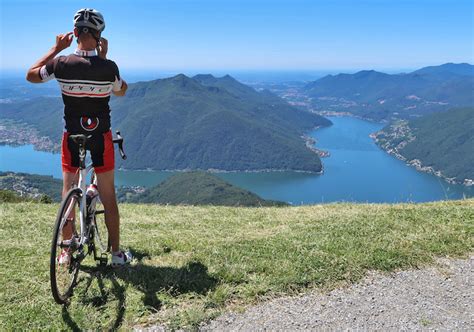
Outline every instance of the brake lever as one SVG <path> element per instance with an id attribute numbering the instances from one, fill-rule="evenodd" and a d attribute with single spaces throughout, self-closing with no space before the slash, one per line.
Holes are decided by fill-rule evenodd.
<path id="1" fill-rule="evenodd" d="M 127 157 L 125 153 L 124 154 L 123 145 L 123 138 L 120 133 L 120 131 L 116 131 L 117 139 L 114 139 L 113 142 L 118 144 L 119 151 L 122 159 L 125 160 L 127 159 Z"/>

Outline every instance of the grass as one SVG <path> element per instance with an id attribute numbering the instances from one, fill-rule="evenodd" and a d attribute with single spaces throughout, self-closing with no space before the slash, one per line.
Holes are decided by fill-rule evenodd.
<path id="1" fill-rule="evenodd" d="M 55 304 L 50 293 L 48 265 L 50 243 L 57 206 L 32 203 L 1 203 L 0 208 L 0 330 L 23 329 L 95 329 L 126 328 L 162 323 L 171 328 L 190 328 L 227 310 L 238 310 L 252 303 L 285 294 L 294 294 L 310 289 L 330 289 L 347 282 L 355 282 L 364 276 L 368 270 L 390 271 L 396 269 L 418 267 L 431 263 L 436 256 L 463 257 L 473 250 L 474 199 L 467 200 L 419 204 L 337 204 L 296 207 L 276 207 L 252 208 L 162 206 L 121 204 L 123 246 L 131 248 L 137 258 L 130 268 L 121 270 L 99 269 L 89 257 L 79 277 L 79 284 L 70 305 L 63 307 Z"/>

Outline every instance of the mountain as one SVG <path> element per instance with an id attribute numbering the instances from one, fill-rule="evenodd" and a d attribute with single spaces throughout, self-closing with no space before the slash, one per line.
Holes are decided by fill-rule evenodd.
<path id="1" fill-rule="evenodd" d="M 461 108 L 428 115 L 418 119 L 407 121 L 400 121 L 385 127 L 374 135 L 377 144 L 387 151 L 421 170 L 436 174 L 445 178 L 452 182 L 463 183 L 467 185 L 474 185 L 474 107 Z"/>
<path id="2" fill-rule="evenodd" d="M 113 129 L 120 129 L 125 139 L 125 147 L 128 157 L 126 161 L 120 161 L 122 167 L 129 169 L 153 169 L 158 170 L 177 169 L 264 170 L 268 169 L 291 170 L 318 172 L 322 169 L 320 160 L 316 153 L 307 148 L 301 136 L 307 131 L 319 126 L 331 125 L 330 121 L 318 115 L 296 109 L 275 95 L 267 91 L 258 92 L 228 76 L 217 78 L 210 75 L 198 75 L 192 78 L 181 74 L 170 78 L 130 84 L 126 97 L 111 99 Z M 62 126 L 62 107 L 60 98 L 40 98 L 21 102 L 12 102 L 2 105 L 0 112 L 0 120 L 7 119 L 27 123 L 39 131 L 39 135 L 47 136 L 56 142 L 60 141 Z"/>
<path id="3" fill-rule="evenodd" d="M 28 124 L 33 126 L 41 136 L 47 136 L 56 141 L 61 139 L 64 126 L 63 121 L 63 112 L 64 106 L 60 97 L 39 97 L 29 100 L 25 100 L 1 104 L 0 113 L 0 119 L 9 119 Z"/>
<path id="4" fill-rule="evenodd" d="M 214 205 L 237 206 L 277 206 L 287 205 L 286 203 L 273 201 L 264 200 L 252 192 L 239 188 L 228 183 L 216 176 L 203 172 L 184 172 L 172 176 L 160 184 L 151 188 L 147 189 L 142 193 L 136 194 L 128 197 L 127 202 L 134 203 L 176 204 L 193 205 Z"/>
<path id="5" fill-rule="evenodd" d="M 131 85 L 126 97 L 114 99 L 112 103 L 114 127 L 121 129 L 124 136 L 129 157 L 122 166 L 129 169 L 192 169 L 249 170 L 276 169 L 312 171 L 321 171 L 321 164 L 318 156 L 307 148 L 301 137 L 303 133 L 315 127 L 329 125 L 329 121 L 319 116 L 296 109 L 276 96 L 266 92 L 260 93 L 228 76 L 217 78 L 210 75 L 201 75 L 191 78 L 181 74 L 174 77 L 147 82 L 141 82 Z"/>
<path id="6" fill-rule="evenodd" d="M 251 96 L 259 100 L 263 95 L 259 93 L 252 88 L 246 85 L 242 84 L 229 75 L 226 75 L 220 78 L 217 78 L 212 75 L 208 74 L 198 74 L 192 78 L 197 81 L 201 84 L 205 86 L 214 87 L 226 90 L 232 94 L 241 98 L 248 98 Z"/>
<path id="7" fill-rule="evenodd" d="M 474 76 L 474 66 L 467 63 L 453 64 L 455 63 L 447 63 L 442 65 L 436 66 L 430 66 L 422 68 L 413 72 L 415 74 L 426 75 L 424 74 L 437 75 L 443 75 L 447 76 L 451 75 L 470 76 Z"/>
<path id="8" fill-rule="evenodd" d="M 303 92 L 312 98 L 312 105 L 316 110 L 323 111 L 349 112 L 362 117 L 378 121 L 386 121 L 395 118 L 408 119 L 439 111 L 443 111 L 455 107 L 474 106 L 474 66 L 466 63 L 460 64 L 449 63 L 445 65 L 426 67 L 407 74 L 398 74 L 392 75 L 370 70 L 361 71 L 354 74 L 347 74 L 329 75 L 310 83 L 303 88 Z"/>

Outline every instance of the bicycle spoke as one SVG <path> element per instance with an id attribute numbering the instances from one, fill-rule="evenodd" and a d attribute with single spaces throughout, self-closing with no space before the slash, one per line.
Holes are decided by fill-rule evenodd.
<path id="1" fill-rule="evenodd" d="M 69 203 L 65 213 L 64 212 L 63 220 L 64 218 L 67 222 L 68 215 L 69 216 L 75 207 L 76 203 L 76 201 L 75 199 L 71 199 L 70 203 Z"/>
<path id="2" fill-rule="evenodd" d="M 95 236 L 96 248 L 97 246 L 100 251 L 99 255 L 105 254 L 109 251 L 109 247 L 108 232 L 105 222 L 104 214 L 98 214 L 100 215 L 95 214 L 94 227 L 95 225 Z M 99 204 L 96 209 L 100 211 L 99 209 Z"/>
<path id="3" fill-rule="evenodd" d="M 79 242 L 74 220 L 78 220 L 80 211 L 80 199 L 77 190 L 71 190 L 66 197 L 62 204 L 57 217 L 56 225 L 52 243 L 50 264 L 51 284 L 53 296 L 58 303 L 66 303 L 72 292 L 79 269 L 80 262 L 83 256 L 80 254 L 81 250 L 78 250 Z"/>

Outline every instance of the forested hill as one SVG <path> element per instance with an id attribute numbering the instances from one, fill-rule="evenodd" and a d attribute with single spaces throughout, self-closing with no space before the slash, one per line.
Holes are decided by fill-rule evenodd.
<path id="1" fill-rule="evenodd" d="M 26 199 L 40 199 L 44 196 L 48 197 L 53 201 L 57 202 L 61 200 L 62 180 L 56 179 L 50 176 L 23 173 L 5 172 L 0 172 L 0 190 L 6 190 L 11 191 Z"/>
<path id="2" fill-rule="evenodd" d="M 156 186 L 148 188 L 136 187 L 117 187 L 117 197 L 120 202 L 135 203 L 147 203 L 181 205 L 252 206 L 278 206 L 289 205 L 284 202 L 266 200 L 251 192 L 233 185 L 212 174 L 205 172 L 181 172 L 172 176 Z M 58 202 L 61 200 L 62 180 L 56 179 L 50 176 L 23 173 L 5 172 L 0 172 L 0 202 L 7 201 L 37 200 Z"/>
<path id="3" fill-rule="evenodd" d="M 332 123 L 328 120 L 315 114 L 296 109 L 268 91 L 258 92 L 228 76 L 216 78 L 211 75 L 198 75 L 193 78 L 181 74 L 174 77 L 130 84 L 126 97 L 111 99 L 113 129 L 120 129 L 125 139 L 125 146 L 128 157 L 120 166 L 130 169 L 153 169 L 158 170 L 181 169 L 260 170 L 268 169 L 309 171 L 318 172 L 322 169 L 320 160 L 316 153 L 307 148 L 301 136 L 307 131 L 319 126 L 326 126 Z M 49 137 L 55 144 L 60 140 L 62 127 L 62 104 L 60 98 L 40 98 L 27 101 L 4 104 L 0 112 L 0 120 L 8 119 L 26 123 L 38 130 L 39 135 Z"/>
<path id="4" fill-rule="evenodd" d="M 353 114 L 378 121 L 396 118 L 408 119 L 413 117 L 450 109 L 454 107 L 474 106 L 474 66 L 466 63 L 458 64 L 447 63 L 443 65 L 426 67 L 407 74 L 388 74 L 371 70 L 366 70 L 351 74 L 329 75 L 307 85 L 303 90 L 311 99 L 314 108 L 321 111 L 328 111 L 349 112 Z"/>
<path id="5" fill-rule="evenodd" d="M 244 170 L 278 169 L 312 171 L 321 171 L 321 164 L 318 156 L 307 148 L 301 136 L 304 132 L 318 126 L 330 125 L 329 121 L 317 115 L 298 110 L 270 93 L 260 93 L 238 82 L 229 76 L 215 78 L 210 75 L 201 75 L 191 78 L 181 74 L 171 78 L 133 84 L 124 98 L 115 98 L 112 103 L 114 127 L 121 129 L 125 137 L 129 158 L 122 164 L 127 169 L 197 169 Z"/>
<path id="6" fill-rule="evenodd" d="M 415 120 L 407 121 L 399 121 L 384 128 L 374 135 L 379 145 L 390 153 L 394 154 L 412 164 L 421 170 L 433 172 L 440 172 L 442 177 L 451 178 L 456 182 L 467 184 L 474 184 L 474 138 L 474 107 L 451 110 L 426 116 Z"/>
<path id="7" fill-rule="evenodd" d="M 266 200 L 251 192 L 232 185 L 228 183 L 216 176 L 205 172 L 184 172 L 172 176 L 158 185 L 148 189 L 141 193 L 128 196 L 126 201 L 132 203 L 144 203 L 194 205 L 254 206 L 278 206 L 287 205 L 286 203 Z"/>

